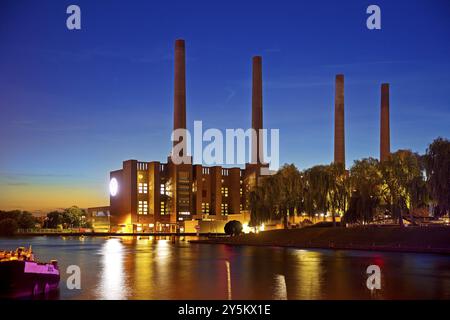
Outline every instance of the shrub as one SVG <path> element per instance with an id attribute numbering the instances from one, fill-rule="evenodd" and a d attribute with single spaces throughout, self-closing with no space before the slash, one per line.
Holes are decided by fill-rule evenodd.
<path id="1" fill-rule="evenodd" d="M 227 235 L 231 235 L 232 236 L 241 234 L 243 229 L 242 223 L 236 220 L 232 220 L 228 222 L 227 222 L 224 227 L 224 230 Z"/>

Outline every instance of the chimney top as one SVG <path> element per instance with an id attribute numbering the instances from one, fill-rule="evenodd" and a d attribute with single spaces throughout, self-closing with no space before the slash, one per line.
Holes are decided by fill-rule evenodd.
<path id="1" fill-rule="evenodd" d="M 185 45 L 185 40 L 183 39 L 176 39 L 175 44 L 176 47 L 184 47 Z"/>

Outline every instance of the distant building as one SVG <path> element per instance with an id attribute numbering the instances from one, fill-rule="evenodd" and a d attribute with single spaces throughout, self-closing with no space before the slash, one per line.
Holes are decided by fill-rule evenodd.
<path id="1" fill-rule="evenodd" d="M 110 230 L 110 213 L 109 206 L 104 206 L 106 207 L 96 207 L 88 208 L 87 217 L 87 222 L 89 222 L 93 227 L 93 231 L 96 232 L 109 232 Z"/>

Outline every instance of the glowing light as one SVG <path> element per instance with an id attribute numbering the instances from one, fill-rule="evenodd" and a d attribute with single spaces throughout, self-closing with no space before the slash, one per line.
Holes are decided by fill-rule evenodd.
<path id="1" fill-rule="evenodd" d="M 243 230 L 242 228 L 243 233 L 248 234 L 246 233 L 250 233 L 251 229 L 248 225 L 248 223 L 244 223 L 243 226 Z"/>
<path id="2" fill-rule="evenodd" d="M 262 224 L 261 225 L 259 229 L 259 231 L 264 231 L 265 230 L 265 226 L 264 223 Z"/>
<path id="3" fill-rule="evenodd" d="M 110 181 L 109 187 L 111 196 L 113 196 L 113 197 L 117 195 L 118 191 L 118 183 L 116 178 L 112 178 Z"/>

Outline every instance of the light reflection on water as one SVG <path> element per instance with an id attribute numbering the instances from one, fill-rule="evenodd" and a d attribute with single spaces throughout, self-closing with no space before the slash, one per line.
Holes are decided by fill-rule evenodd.
<path id="1" fill-rule="evenodd" d="M 102 271 L 100 272 L 101 278 L 97 291 L 98 298 L 104 300 L 115 300 L 124 299 L 127 297 L 128 289 L 125 283 L 125 274 L 123 264 L 123 253 L 124 249 L 120 239 L 108 239 L 102 246 L 101 251 Z"/>
<path id="2" fill-rule="evenodd" d="M 437 255 L 354 251 L 304 250 L 275 248 L 241 247 L 189 244 L 189 238 L 159 237 L 126 237 L 120 238 L 86 237 L 82 239 L 75 237 L 30 237 L 28 238 L 0 239 L 0 249 L 10 249 L 31 244 L 37 256 L 42 260 L 58 259 L 62 272 L 60 291 L 55 297 L 61 299 L 229 299 L 278 299 L 430 299 L 435 298 L 450 299 L 450 257 Z M 382 271 L 382 290 L 370 291 L 366 288 L 366 267 L 372 264 L 378 264 Z M 68 265 L 80 265 L 82 290 L 68 290 L 65 284 L 68 276 L 65 272 Z"/>

